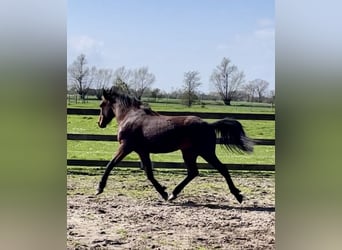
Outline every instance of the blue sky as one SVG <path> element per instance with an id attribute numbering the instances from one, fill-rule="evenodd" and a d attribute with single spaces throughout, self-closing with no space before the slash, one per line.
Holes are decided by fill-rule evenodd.
<path id="1" fill-rule="evenodd" d="M 239 69 L 244 71 L 247 81 L 253 80 L 257 78 L 264 79 L 270 83 L 270 89 L 274 89 L 275 83 L 275 10 L 274 1 L 270 0 L 257 1 L 253 0 L 161 0 L 101 0 L 97 1 L 85 0 L 68 0 L 67 40 L 67 61 L 68 65 L 81 53 L 86 54 L 89 66 L 115 69 L 122 66 L 131 69 L 147 66 L 156 77 L 153 87 L 170 91 L 181 87 L 183 83 L 184 73 L 191 70 L 199 71 L 202 84 L 200 90 L 206 92 L 215 90 L 208 81 L 213 70 L 221 61 L 223 57 L 228 57 Z"/>

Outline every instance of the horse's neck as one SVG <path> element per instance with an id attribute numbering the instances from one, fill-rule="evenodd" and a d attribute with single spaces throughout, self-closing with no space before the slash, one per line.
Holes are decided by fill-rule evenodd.
<path id="1" fill-rule="evenodd" d="M 136 110 L 132 108 L 128 109 L 127 109 L 120 107 L 116 107 L 115 109 L 116 119 L 118 124 L 119 124 L 123 121 L 124 121 L 126 117 L 130 114 L 134 112 L 136 112 Z"/>
<path id="2" fill-rule="evenodd" d="M 123 112 L 120 108 L 116 108 L 115 111 L 115 116 L 118 124 L 120 124 L 125 117 L 126 116 L 126 112 Z"/>

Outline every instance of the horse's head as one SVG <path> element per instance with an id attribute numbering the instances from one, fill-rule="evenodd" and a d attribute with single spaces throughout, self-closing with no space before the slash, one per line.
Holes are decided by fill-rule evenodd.
<path id="1" fill-rule="evenodd" d="M 104 89 L 103 88 L 102 100 L 100 104 L 100 114 L 98 122 L 99 127 L 104 128 L 110 123 L 115 116 L 114 109 L 115 100 L 115 96 L 111 92 L 108 92 Z"/>

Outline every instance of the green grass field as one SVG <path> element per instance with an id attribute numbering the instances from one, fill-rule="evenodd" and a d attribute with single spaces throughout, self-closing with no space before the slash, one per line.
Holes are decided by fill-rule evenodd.
<path id="1" fill-rule="evenodd" d="M 227 106 L 222 103 L 218 101 L 203 101 L 204 105 L 200 104 L 195 104 L 190 107 L 183 106 L 178 99 L 171 99 L 167 100 L 163 99 L 156 101 L 149 101 L 149 99 L 143 99 L 143 103 L 144 102 L 149 104 L 153 110 L 158 111 L 178 111 L 201 112 L 208 112 L 231 113 L 271 113 L 271 114 L 275 113 L 275 108 L 271 104 L 263 103 L 236 102 L 232 102 L 232 106 Z M 73 101 L 70 103 L 67 102 L 67 108 L 99 108 L 100 101 L 91 99 L 84 103 L 77 102 L 77 104 Z"/>
<path id="2" fill-rule="evenodd" d="M 273 113 L 276 111 L 271 106 L 263 104 L 251 104 L 241 103 L 229 107 L 210 103 L 204 106 L 198 105 L 188 108 L 178 103 L 173 103 L 169 104 L 158 102 L 160 103 L 149 103 L 153 110 L 158 111 L 180 111 L 203 112 L 244 113 Z M 89 159 L 110 160 L 112 156 L 115 152 L 118 146 L 118 142 L 86 141 L 75 141 L 69 140 L 67 143 L 67 159 Z M 217 145 L 217 154 L 221 161 L 225 163 L 275 164 L 275 146 L 255 146 L 253 154 L 239 154 L 228 152 L 221 146 Z M 97 126 L 98 116 L 67 115 L 67 133 L 102 134 L 113 135 L 117 133 L 117 124 L 114 120 L 107 128 L 102 129 Z M 275 139 L 275 121 L 256 121 L 240 120 L 248 136 L 255 139 Z M 181 153 L 178 151 L 173 153 L 151 155 L 152 161 L 171 162 L 183 162 Z M 98 108 L 99 101 L 91 100 L 86 103 L 71 104 L 66 107 L 79 108 Z M 139 160 L 137 154 L 133 153 L 125 158 L 125 160 Z M 197 162 L 205 162 L 200 157 Z M 211 123 L 214 120 L 206 120 Z"/>

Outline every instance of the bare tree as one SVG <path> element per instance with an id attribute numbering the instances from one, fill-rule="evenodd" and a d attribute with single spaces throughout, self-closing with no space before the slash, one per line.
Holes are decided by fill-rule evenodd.
<path id="1" fill-rule="evenodd" d="M 113 75 L 114 80 L 113 84 L 119 89 L 125 93 L 130 94 L 131 92 L 129 85 L 128 85 L 131 80 L 132 76 L 132 71 L 128 69 L 127 69 L 123 66 L 121 67 L 120 67 L 114 71 L 114 77 Z"/>
<path id="2" fill-rule="evenodd" d="M 140 100 L 146 89 L 150 87 L 153 83 L 155 81 L 155 77 L 154 74 L 148 72 L 148 67 L 143 67 L 136 69 L 133 71 L 133 75 L 129 85 L 131 87 L 132 91 L 136 98 L 138 98 Z"/>
<path id="3" fill-rule="evenodd" d="M 275 90 L 270 90 L 269 93 L 269 95 L 272 100 L 273 103 L 275 99 Z"/>
<path id="4" fill-rule="evenodd" d="M 252 102 L 253 101 L 256 94 L 256 89 L 255 85 L 251 82 L 248 82 L 248 84 L 244 85 L 243 88 L 247 96 L 249 102 Z"/>
<path id="5" fill-rule="evenodd" d="M 98 99 L 101 99 L 102 93 L 102 89 L 104 88 L 108 88 L 113 78 L 113 70 L 109 69 L 96 69 L 96 67 L 92 67 L 92 68 L 90 71 L 90 80 L 95 88 L 96 92 L 96 95 Z"/>
<path id="6" fill-rule="evenodd" d="M 89 70 L 89 72 L 87 78 L 87 83 L 90 88 L 91 85 L 92 87 L 95 82 L 96 82 L 97 78 L 98 71 L 96 67 L 94 66 L 92 66 Z"/>
<path id="7" fill-rule="evenodd" d="M 272 90 L 268 93 L 270 94 L 270 98 L 272 106 L 273 108 L 275 104 L 275 90 Z"/>
<path id="8" fill-rule="evenodd" d="M 157 99 L 161 94 L 161 90 L 158 88 L 154 88 L 156 89 L 152 89 L 151 92 L 151 97 L 155 99 L 156 102 L 157 100 Z"/>
<path id="9" fill-rule="evenodd" d="M 187 106 L 190 107 L 195 99 L 197 98 L 196 93 L 199 86 L 201 85 L 199 73 L 198 71 L 189 71 L 184 73 L 184 77 L 183 94 L 183 99 L 184 99 Z"/>
<path id="10" fill-rule="evenodd" d="M 250 82 L 252 83 L 250 84 L 254 85 L 255 89 L 255 91 L 258 97 L 258 101 L 261 102 L 264 96 L 269 85 L 270 84 L 266 81 L 261 79 L 256 79 Z"/>
<path id="11" fill-rule="evenodd" d="M 240 88 L 244 81 L 245 76 L 243 72 L 238 70 L 237 66 L 231 64 L 230 59 L 224 57 L 219 65 L 214 69 L 212 74 L 210 80 L 214 85 L 219 94 L 226 105 L 231 105 L 231 101 L 237 97 Z"/>
<path id="12" fill-rule="evenodd" d="M 76 90 L 76 91 L 80 96 L 83 102 L 91 84 L 91 82 L 88 78 L 89 74 L 89 68 L 86 66 L 87 62 L 86 57 L 83 53 L 76 58 L 76 59 L 68 68 L 68 77 L 71 84 Z"/>

